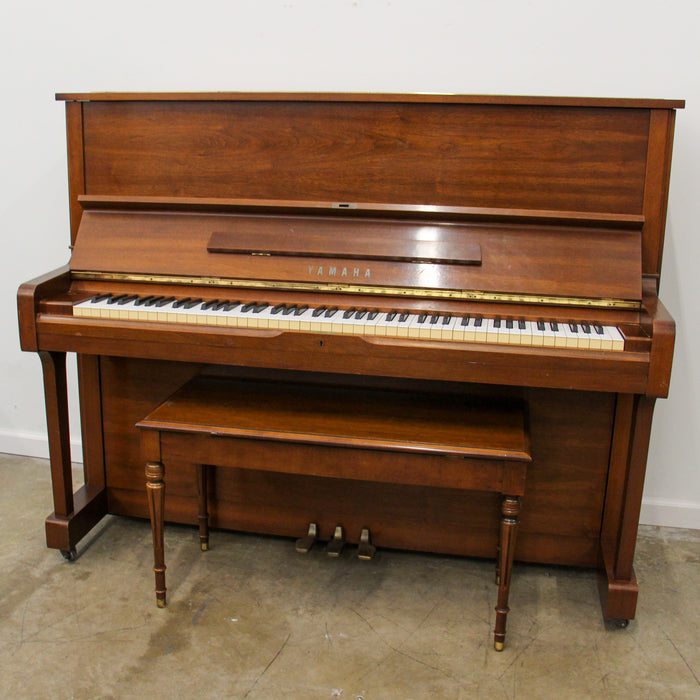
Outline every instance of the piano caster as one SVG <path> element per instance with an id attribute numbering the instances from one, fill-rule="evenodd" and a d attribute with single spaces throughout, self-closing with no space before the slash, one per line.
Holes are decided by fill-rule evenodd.
<path id="1" fill-rule="evenodd" d="M 73 547 L 68 550 L 59 550 L 64 559 L 71 562 L 77 558 L 77 553 L 75 547 Z"/>
<path id="2" fill-rule="evenodd" d="M 208 542 L 201 541 L 200 543 L 200 547 L 201 551 L 207 551 L 209 550 L 209 546 Z"/>
<path id="3" fill-rule="evenodd" d="M 340 525 L 336 525 L 334 532 L 333 537 L 328 543 L 326 552 L 327 556 L 335 558 L 339 557 L 345 544 L 345 537 L 344 528 Z"/>
<path id="4" fill-rule="evenodd" d="M 297 552 L 305 554 L 309 552 L 315 543 L 318 536 L 316 523 L 310 523 L 308 527 L 308 531 L 306 536 L 296 540 L 295 548 Z"/>
<path id="5" fill-rule="evenodd" d="M 372 545 L 371 540 L 370 532 L 368 528 L 362 528 L 358 549 L 358 558 L 362 560 L 372 560 L 376 553 L 376 546 Z"/>
<path id="6" fill-rule="evenodd" d="M 498 652 L 503 651 L 504 647 L 504 642 L 500 641 L 495 641 L 494 644 L 494 650 Z"/>
<path id="7" fill-rule="evenodd" d="M 621 618 L 617 618 L 612 621 L 616 628 L 622 629 L 627 628 L 629 624 L 629 620 L 627 619 Z"/>

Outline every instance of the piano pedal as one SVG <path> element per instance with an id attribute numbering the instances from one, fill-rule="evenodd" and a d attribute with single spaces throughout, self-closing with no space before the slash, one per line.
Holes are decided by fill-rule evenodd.
<path id="1" fill-rule="evenodd" d="M 326 552 L 327 556 L 335 558 L 339 557 L 345 544 L 345 535 L 343 526 L 336 525 L 332 539 L 328 543 Z"/>
<path id="2" fill-rule="evenodd" d="M 316 523 L 311 522 L 308 527 L 308 531 L 306 536 L 296 540 L 295 548 L 297 552 L 305 554 L 309 552 L 316 542 L 318 536 Z"/>
<path id="3" fill-rule="evenodd" d="M 372 560 L 376 553 L 376 546 L 372 545 L 370 532 L 368 528 L 363 528 L 361 532 L 357 555 L 360 560 Z"/>

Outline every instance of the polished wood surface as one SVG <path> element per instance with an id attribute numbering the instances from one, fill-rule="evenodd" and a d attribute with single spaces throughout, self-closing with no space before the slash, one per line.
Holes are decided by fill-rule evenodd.
<path id="1" fill-rule="evenodd" d="M 498 594 L 493 645 L 498 652 L 504 648 L 518 515 L 525 488 L 527 464 L 532 461 L 525 408 L 519 401 L 467 400 L 462 396 L 443 396 L 284 382 L 234 381 L 202 376 L 194 378 L 136 425 L 142 432 L 142 452 L 146 459 L 146 485 L 153 538 L 157 605 L 166 606 L 164 546 L 164 464 L 169 464 L 174 444 L 190 455 L 196 474 L 201 549 L 208 549 L 207 464 L 250 469 L 262 468 L 286 474 L 315 474 L 325 479 L 348 478 L 374 483 L 381 482 L 501 493 L 502 502 L 497 561 Z M 264 447 L 281 444 L 287 452 L 286 460 L 264 460 Z M 314 460 L 298 460 L 297 445 L 314 445 Z M 322 451 L 331 451 L 333 464 L 318 470 Z M 333 544 L 344 541 L 345 526 L 335 525 Z M 259 444 L 250 460 L 243 446 L 251 440 Z M 329 546 L 329 556 L 340 553 Z"/>
<path id="2" fill-rule="evenodd" d="M 22 285 L 17 296 L 22 349 L 43 353 L 47 406 L 58 432 L 52 439 L 55 512 L 47 520 L 47 543 L 68 553 L 106 512 L 148 517 L 136 424 L 197 374 L 216 375 L 239 381 L 296 382 L 361 391 L 426 392 L 433 396 L 516 400 L 528 405 L 532 458 L 514 557 L 527 561 L 600 567 L 605 616 L 633 617 L 638 587 L 632 566 L 654 400 L 668 394 L 675 330 L 673 321 L 658 298 L 674 124 L 678 101 L 452 96 L 235 94 L 116 94 L 60 95 L 66 102 L 72 242 L 76 245 L 69 265 Z M 320 474 L 338 467 L 333 446 L 297 444 L 299 464 L 317 464 L 317 473 L 213 466 L 207 483 L 212 526 L 300 537 L 313 520 L 328 539 L 340 516 L 352 538 L 369 524 L 376 545 L 491 557 L 498 538 L 498 523 L 484 524 L 499 505 L 494 494 L 462 493 L 458 478 L 430 487 L 416 483 L 365 483 L 348 472 L 330 480 Z M 332 335 L 75 317 L 73 305 L 102 293 L 238 299 L 242 301 L 412 310 L 603 324 L 619 328 L 626 339 L 622 352 Z M 73 494 L 65 432 L 67 413 L 62 367 L 68 352 L 78 352 L 86 484 Z M 198 499 L 186 452 L 166 430 L 170 455 L 165 519 L 197 523 Z M 353 289 L 327 275 L 335 238 L 355 267 L 370 268 L 369 278 Z M 240 438 L 241 452 L 249 463 L 284 464 L 288 452 L 258 439 Z M 426 261 L 415 245 L 423 231 L 446 243 Z M 453 290 L 482 292 L 481 298 L 439 296 Z M 355 254 L 391 257 L 357 265 Z M 239 245 L 245 239 L 246 253 L 208 251 Z M 321 253 L 306 258 L 282 253 Z M 352 231 L 362 231 L 353 249 Z"/>

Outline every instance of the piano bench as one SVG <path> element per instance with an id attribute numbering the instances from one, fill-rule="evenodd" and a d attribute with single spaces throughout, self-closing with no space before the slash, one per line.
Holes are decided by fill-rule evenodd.
<path id="1" fill-rule="evenodd" d="M 237 380 L 200 376 L 190 381 L 138 423 L 146 466 L 146 484 L 153 536 L 157 604 L 165 607 L 164 518 L 165 464 L 176 456 L 186 456 L 198 469 L 200 537 L 203 550 L 208 547 L 208 528 L 206 474 L 208 465 L 280 472 L 291 474 L 501 493 L 499 545 L 496 553 L 498 590 L 494 646 L 503 650 L 516 531 L 528 464 L 531 460 L 525 407 L 518 402 L 496 403 L 484 399 L 361 388 L 292 383 Z"/>

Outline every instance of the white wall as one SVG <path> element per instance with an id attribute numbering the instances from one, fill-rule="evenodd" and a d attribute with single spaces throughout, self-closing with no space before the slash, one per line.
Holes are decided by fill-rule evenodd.
<path id="1" fill-rule="evenodd" d="M 693 311 L 700 299 L 700 245 L 694 229 L 700 220 L 700 41 L 699 3 L 689 0 L 589 0 L 579 3 L 541 0 L 474 1 L 458 0 L 277 0 L 211 1 L 147 0 L 38 2 L 6 0 L 0 9 L 1 94 L 0 127 L 0 218 L 3 234 L 0 255 L 1 314 L 0 366 L 0 451 L 40 455 L 46 454 L 39 359 L 19 352 L 14 294 L 19 283 L 68 261 L 68 223 L 63 104 L 53 101 L 55 91 L 154 91 L 185 90 L 449 92 L 667 98 L 685 98 L 689 106 L 678 114 L 661 296 L 679 324 L 670 400 L 657 403 L 643 513 L 644 522 L 700 528 L 700 369 L 695 350 L 700 346 L 700 326 Z"/>

